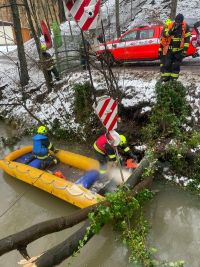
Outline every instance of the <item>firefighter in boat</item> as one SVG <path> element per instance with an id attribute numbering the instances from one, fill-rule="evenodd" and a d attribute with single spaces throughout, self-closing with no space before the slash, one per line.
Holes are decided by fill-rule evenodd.
<path id="1" fill-rule="evenodd" d="M 58 163 L 58 159 L 54 156 L 49 154 L 51 153 L 49 152 L 57 153 L 58 151 L 58 150 L 54 148 L 53 144 L 50 142 L 47 134 L 47 130 L 46 126 L 40 125 L 37 130 L 37 134 L 33 136 L 33 151 L 34 157 L 40 160 L 41 160 L 41 169 L 46 169 L 46 168 L 56 164 Z"/>
<path id="2" fill-rule="evenodd" d="M 100 175 L 103 176 L 106 174 L 107 168 L 107 164 L 109 161 L 115 163 L 113 164 L 117 164 L 117 158 L 115 152 L 115 147 L 119 148 L 120 155 L 124 155 L 128 158 L 132 158 L 133 159 L 137 162 L 137 156 L 133 154 L 128 145 L 127 144 L 127 140 L 125 136 L 121 134 L 120 135 L 115 131 L 110 131 L 100 136 L 95 142 L 93 146 L 95 151 L 96 157 L 100 164 Z"/>

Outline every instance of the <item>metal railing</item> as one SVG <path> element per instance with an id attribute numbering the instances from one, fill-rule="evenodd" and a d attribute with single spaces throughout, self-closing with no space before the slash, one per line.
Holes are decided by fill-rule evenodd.
<path id="1" fill-rule="evenodd" d="M 63 35 L 61 36 L 62 40 L 62 47 L 61 45 L 58 49 L 54 44 L 55 55 L 55 59 L 57 68 L 60 73 L 65 72 L 66 72 L 75 68 L 81 67 L 81 59 L 80 50 L 81 36 L 79 35 L 74 36 L 68 35 Z"/>

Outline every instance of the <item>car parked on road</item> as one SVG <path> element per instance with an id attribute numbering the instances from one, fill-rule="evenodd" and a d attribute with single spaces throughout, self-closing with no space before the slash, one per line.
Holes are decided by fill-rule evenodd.
<path id="1" fill-rule="evenodd" d="M 148 26 L 143 26 L 134 28 L 129 30 L 116 39 L 115 40 L 106 42 L 106 44 L 99 44 L 95 49 L 97 55 L 106 55 L 107 59 L 111 65 L 115 62 L 134 61 L 138 61 L 142 60 L 144 61 L 157 60 L 159 57 L 158 52 L 160 45 L 160 39 L 163 28 L 163 25 L 152 25 Z M 198 24 L 191 23 L 187 25 L 189 25 L 191 33 L 190 44 L 187 52 L 187 56 L 191 56 L 195 57 L 198 56 L 198 47 L 200 44 L 199 32 L 197 28 Z M 196 25 L 197 27 L 193 26 Z"/>

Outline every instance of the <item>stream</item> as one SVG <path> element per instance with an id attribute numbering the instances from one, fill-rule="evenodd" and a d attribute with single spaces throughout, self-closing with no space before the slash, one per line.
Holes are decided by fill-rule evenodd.
<path id="1" fill-rule="evenodd" d="M 167 260 L 172 261 L 181 260 L 185 261 L 185 267 L 200 267 L 200 202 L 198 197 L 175 186 L 163 181 L 158 181 L 154 183 L 153 189 L 158 191 L 154 198 L 145 205 L 145 214 L 151 226 L 149 234 L 149 242 L 151 247 L 155 247 L 158 251 L 156 255 L 159 260 Z M 22 182 L 8 175 L 0 170 L 1 185 L 0 190 L 0 239 L 14 233 L 22 230 L 39 222 L 73 213 L 77 208 L 47 193 Z M 106 225 L 99 234 L 92 238 L 76 257 L 72 257 L 59 265 L 61 267 L 67 266 L 76 267 L 130 267 L 135 265 L 129 263 L 129 252 L 125 245 L 121 243 L 116 232 L 112 231 L 112 225 Z M 74 227 L 39 239 L 28 246 L 28 251 L 31 256 L 35 256 L 63 241 L 75 231 L 79 226 Z M 16 263 L 23 258 L 16 250 L 0 257 L 0 266 L 5 267 L 10 267 L 21 266 Z M 67 145 L 67 142 L 55 143 L 56 147 L 86 155 L 92 155 L 86 146 L 74 145 Z M 0 146 L 0 157 L 2 158 L 11 151 L 20 147 L 31 144 L 31 137 L 25 137 L 11 148 Z M 7 137 L 17 134 L 11 127 L 0 121 L 0 136 Z"/>

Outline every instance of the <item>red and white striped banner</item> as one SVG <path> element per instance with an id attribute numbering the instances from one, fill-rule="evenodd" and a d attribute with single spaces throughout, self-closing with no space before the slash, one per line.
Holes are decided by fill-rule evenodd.
<path id="1" fill-rule="evenodd" d="M 117 128 L 118 114 L 118 104 L 117 100 L 115 100 L 107 96 L 103 96 L 105 97 L 101 97 L 97 102 L 97 106 L 94 107 L 96 113 L 99 118 L 108 131 L 109 131 L 113 130 Z"/>
<path id="2" fill-rule="evenodd" d="M 98 16 L 100 9 L 101 0 L 65 0 L 66 4 L 67 11 L 71 14 L 74 19 L 78 24 L 80 28 L 84 31 L 91 29 L 95 29 L 97 25 L 98 17 Z"/>

